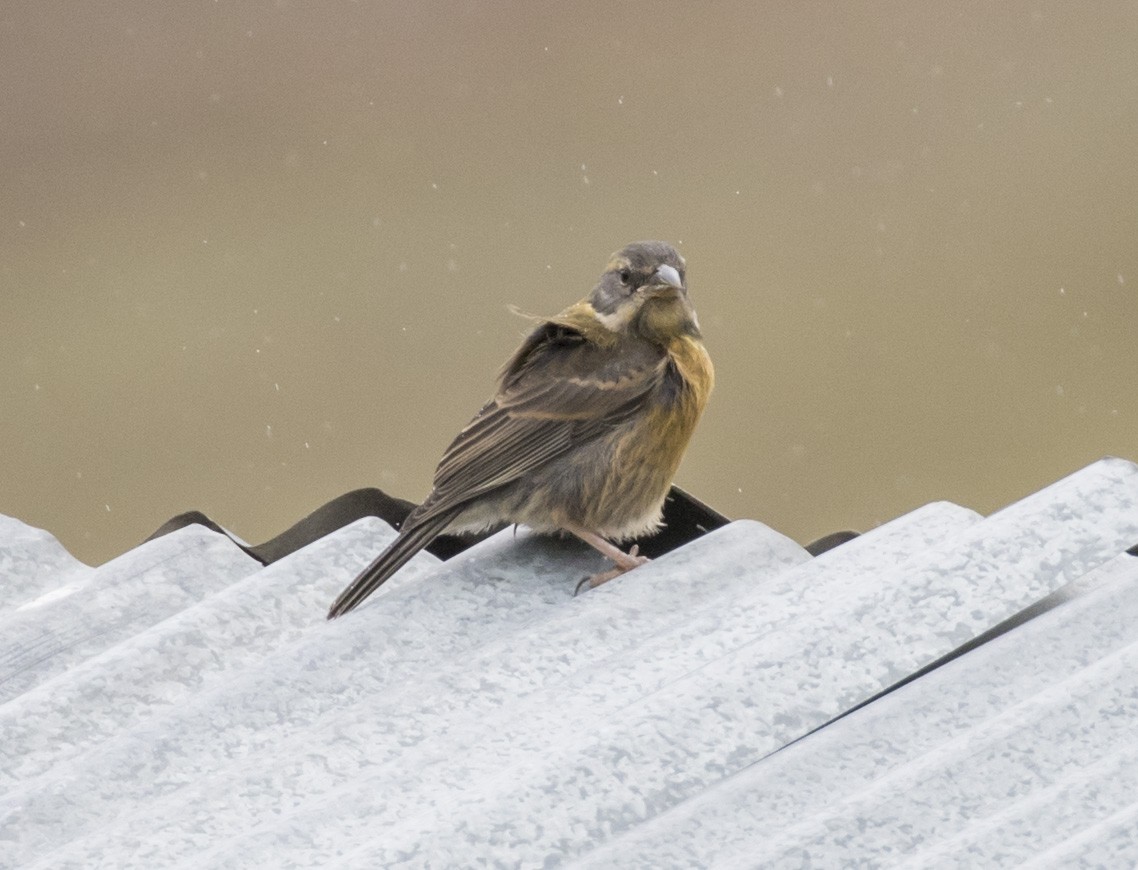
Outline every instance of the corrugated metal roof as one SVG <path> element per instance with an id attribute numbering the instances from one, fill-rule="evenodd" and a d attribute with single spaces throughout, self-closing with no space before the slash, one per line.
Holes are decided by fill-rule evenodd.
<path id="1" fill-rule="evenodd" d="M 358 611 L 331 624 L 322 620 L 328 602 L 394 532 L 379 520 L 363 519 L 264 567 L 220 535 L 193 525 L 148 542 L 96 570 L 77 565 L 50 537 L 9 520 L 0 526 L 0 700 L 0 862 L 5 866 L 360 866 L 579 863 L 598 866 L 842 864 L 1131 864 L 1138 860 L 1138 670 L 1138 560 L 1123 553 L 1138 541 L 1138 466 L 1105 459 L 987 518 L 943 502 L 909 513 L 817 558 L 758 522 L 733 522 L 605 586 L 574 599 L 575 581 L 600 566 L 599 558 L 574 543 L 503 532 L 445 563 L 423 553 Z"/>

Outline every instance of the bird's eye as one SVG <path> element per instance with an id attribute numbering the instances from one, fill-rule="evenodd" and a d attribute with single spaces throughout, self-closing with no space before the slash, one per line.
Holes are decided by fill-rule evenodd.
<path id="1" fill-rule="evenodd" d="M 631 272 L 627 269 L 622 269 L 619 273 L 619 277 L 622 285 L 628 286 L 631 278 Z"/>

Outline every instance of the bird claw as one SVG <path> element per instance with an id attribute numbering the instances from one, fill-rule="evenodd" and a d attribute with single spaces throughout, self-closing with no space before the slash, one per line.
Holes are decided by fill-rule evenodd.
<path id="1" fill-rule="evenodd" d="M 578 596 L 584 588 L 592 589 L 604 584 L 626 572 L 650 561 L 648 557 L 640 556 L 638 545 L 633 545 L 626 555 L 628 562 L 626 566 L 618 565 L 612 569 L 583 578 L 576 586 L 574 592 L 574 597 Z"/>

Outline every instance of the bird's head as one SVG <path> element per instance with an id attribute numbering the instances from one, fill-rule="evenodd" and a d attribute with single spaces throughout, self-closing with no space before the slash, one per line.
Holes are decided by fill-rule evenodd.
<path id="1" fill-rule="evenodd" d="M 686 265 L 682 256 L 667 242 L 647 241 L 630 244 L 614 254 L 588 299 L 599 319 L 612 332 L 632 335 L 663 345 L 682 335 L 700 336 L 698 322 L 687 292 L 685 281 Z"/>

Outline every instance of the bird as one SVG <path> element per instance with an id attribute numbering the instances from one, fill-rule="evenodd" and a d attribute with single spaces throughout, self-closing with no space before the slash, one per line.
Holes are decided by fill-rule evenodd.
<path id="1" fill-rule="evenodd" d="M 687 289 L 685 260 L 671 244 L 659 241 L 633 242 L 612 255 L 591 294 L 552 317 L 541 318 L 501 370 L 497 391 L 443 452 L 428 497 L 406 517 L 395 540 L 348 585 L 329 608 L 328 620 L 350 612 L 440 533 L 461 534 L 523 524 L 538 533 L 573 534 L 614 562 L 614 569 L 586 578 L 579 586 L 595 587 L 648 561 L 634 546 L 627 553 L 616 544 L 659 530 L 665 497 L 714 386 L 714 372 Z"/>

